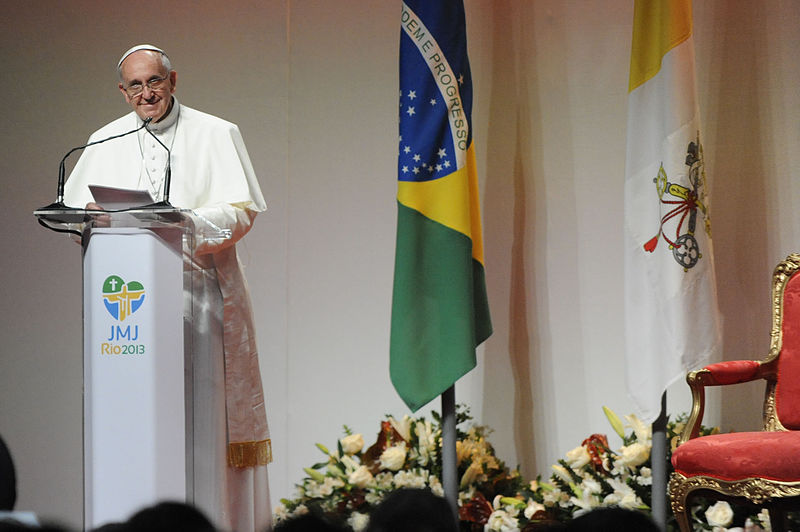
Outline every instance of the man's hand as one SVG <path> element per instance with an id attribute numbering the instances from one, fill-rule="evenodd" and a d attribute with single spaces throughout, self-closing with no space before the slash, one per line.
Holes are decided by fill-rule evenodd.
<path id="1" fill-rule="evenodd" d="M 86 203 L 85 209 L 88 211 L 101 211 L 96 214 L 92 214 L 92 219 L 93 217 L 95 227 L 110 227 L 111 218 L 109 215 L 104 213 L 104 208 L 98 204 L 93 202 Z"/>

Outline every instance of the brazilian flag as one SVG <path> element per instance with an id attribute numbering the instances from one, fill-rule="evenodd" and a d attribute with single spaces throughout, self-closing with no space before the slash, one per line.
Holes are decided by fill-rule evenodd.
<path id="1" fill-rule="evenodd" d="M 398 393 L 411 410 L 415 411 L 445 391 L 476 365 L 475 348 L 491 335 L 492 330 L 485 285 L 483 246 L 475 158 L 471 130 L 472 90 L 466 42 L 463 0 L 407 0 L 402 4 L 400 50 L 400 132 L 398 166 L 398 218 L 391 326 L 390 357 L 391 379 Z"/>

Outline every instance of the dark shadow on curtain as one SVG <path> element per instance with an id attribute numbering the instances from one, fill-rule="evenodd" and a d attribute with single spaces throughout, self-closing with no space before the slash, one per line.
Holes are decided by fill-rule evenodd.
<path id="1" fill-rule="evenodd" d="M 487 151 L 487 171 L 484 198 L 484 223 L 487 260 L 487 281 L 496 337 L 487 342 L 485 356 L 483 412 L 490 425 L 493 416 L 503 427 L 510 425 L 516 450 L 516 461 L 525 476 L 535 476 L 537 472 L 534 429 L 535 409 L 532 387 L 532 360 L 539 356 L 532 351 L 529 328 L 537 326 L 536 314 L 528 309 L 529 290 L 526 271 L 530 269 L 525 257 L 526 244 L 532 224 L 528 217 L 529 207 L 527 199 L 533 195 L 532 162 L 528 147 L 531 139 L 537 133 L 531 131 L 531 116 L 539 113 L 531 108 L 526 89 L 522 87 L 528 69 L 521 66 L 520 52 L 514 38 L 514 29 L 520 26 L 515 20 L 519 10 L 515 2 L 505 0 L 497 2 L 492 21 L 492 64 Z M 512 468 L 515 463 L 511 457 L 503 456 Z"/>
<path id="2" fill-rule="evenodd" d="M 770 321 L 770 286 L 772 269 L 782 257 L 769 257 L 766 190 L 765 156 L 768 151 L 763 144 L 762 109 L 768 109 L 767 91 L 760 90 L 759 73 L 764 73 L 767 67 L 760 65 L 766 56 L 765 14 L 752 8 L 752 3 L 736 0 L 729 2 L 717 2 L 705 18 L 714 25 L 709 84 L 698 89 L 708 91 L 708 142 L 704 141 L 705 159 L 713 163 L 706 168 L 712 183 L 711 211 L 719 306 L 723 325 L 723 358 L 727 360 L 761 358 L 767 355 Z M 763 399 L 763 384 L 753 383 L 723 391 L 721 403 L 721 424 L 723 430 L 754 430 L 761 426 L 760 405 Z M 746 409 L 741 405 L 754 405 Z M 698 80 L 704 73 L 698 72 Z"/>

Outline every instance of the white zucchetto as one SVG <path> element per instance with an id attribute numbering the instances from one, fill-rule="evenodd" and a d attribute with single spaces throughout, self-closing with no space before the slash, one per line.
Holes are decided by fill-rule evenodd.
<path id="1" fill-rule="evenodd" d="M 149 50 L 159 52 L 164 55 L 168 57 L 166 53 L 161 49 L 153 45 L 147 44 L 140 44 L 133 47 L 126 51 L 118 61 L 117 68 L 119 69 L 122 63 L 128 56 L 137 51 L 144 50 Z"/>

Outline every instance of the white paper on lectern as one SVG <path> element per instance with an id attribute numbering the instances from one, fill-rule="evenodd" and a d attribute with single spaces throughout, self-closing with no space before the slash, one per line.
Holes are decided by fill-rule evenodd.
<path id="1" fill-rule="evenodd" d="M 130 209 L 154 203 L 155 200 L 149 192 L 145 190 L 128 189 L 122 188 L 91 184 L 89 187 L 95 202 L 107 210 L 119 210 Z"/>
<path id="2" fill-rule="evenodd" d="M 186 500 L 183 308 L 182 256 L 147 229 L 93 229 L 84 256 L 84 386 L 85 528 L 90 529 L 112 521 L 122 521 L 141 508 L 161 500 Z M 119 292 L 104 290 L 105 281 Z"/>

